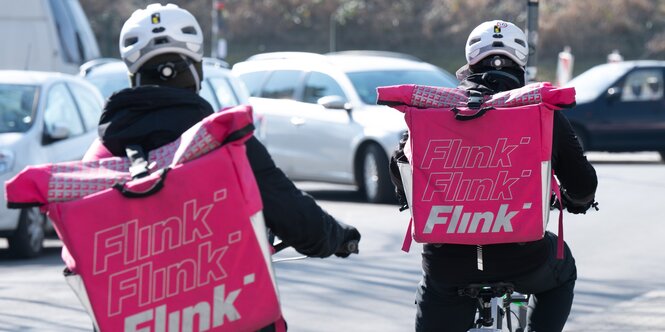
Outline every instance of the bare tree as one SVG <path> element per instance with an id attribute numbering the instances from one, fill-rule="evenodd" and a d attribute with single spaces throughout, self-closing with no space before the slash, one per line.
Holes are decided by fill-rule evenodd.
<path id="1" fill-rule="evenodd" d="M 495 19 L 509 20 L 524 28 L 526 22 L 526 0 L 435 0 L 423 1 L 401 0 L 221 0 L 226 7 L 219 17 L 223 23 L 220 35 L 228 41 L 229 49 L 228 61 L 233 63 L 256 53 L 268 51 L 308 51 L 324 53 L 330 49 L 332 36 L 336 50 L 357 49 L 373 49 L 397 51 L 412 54 L 453 71 L 464 62 L 463 46 L 469 32 L 480 22 Z M 665 58 L 665 3 L 661 0 L 546 0 L 540 2 L 539 57 L 543 66 L 554 66 L 556 55 L 565 46 L 571 46 L 579 64 L 602 62 L 611 50 L 618 49 L 627 58 Z M 134 10 L 145 7 L 151 0 L 80 0 L 100 43 L 100 48 L 105 56 L 118 56 L 117 41 L 121 26 Z M 204 32 L 206 41 L 210 41 L 212 0 L 171 0 L 160 3 L 172 2 L 192 12 L 198 19 Z M 212 43 L 206 42 L 206 54 Z"/>

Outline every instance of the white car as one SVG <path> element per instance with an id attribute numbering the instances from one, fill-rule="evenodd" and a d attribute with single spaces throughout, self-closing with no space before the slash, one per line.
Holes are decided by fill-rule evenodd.
<path id="1" fill-rule="evenodd" d="M 397 146 L 401 136 L 407 129 L 403 115 L 399 112 L 386 106 L 376 105 L 376 88 L 380 86 L 411 84 L 452 87 L 459 83 L 454 76 L 435 66 L 405 55 L 385 52 L 342 52 L 325 55 L 300 52 L 276 52 L 256 55 L 233 66 L 232 71 L 244 81 L 250 91 L 250 100 L 260 124 L 258 136 L 266 146 L 276 163 L 291 179 L 356 185 L 369 202 L 394 202 L 394 191 L 388 171 L 388 158 Z"/>
<path id="2" fill-rule="evenodd" d="M 28 165 L 67 161 L 81 159 L 97 134 L 97 128 L 103 104 L 103 98 L 95 87 L 81 78 L 66 74 L 29 71 L 0 71 L 0 180 L 3 184 L 19 172 Z M 4 184 L 1 189 L 2 203 L 0 207 L 0 237 L 7 237 L 10 251 L 16 257 L 33 257 L 39 255 L 43 247 L 43 239 L 50 226 L 45 217 L 37 208 L 27 208 L 19 210 L 6 208 Z"/>

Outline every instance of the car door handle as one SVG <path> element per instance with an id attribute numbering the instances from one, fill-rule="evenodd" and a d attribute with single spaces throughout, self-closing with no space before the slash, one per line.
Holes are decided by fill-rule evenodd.
<path id="1" fill-rule="evenodd" d="M 305 124 L 306 122 L 304 118 L 298 117 L 292 117 L 290 120 L 291 124 L 292 124 L 295 126 L 300 126 Z"/>

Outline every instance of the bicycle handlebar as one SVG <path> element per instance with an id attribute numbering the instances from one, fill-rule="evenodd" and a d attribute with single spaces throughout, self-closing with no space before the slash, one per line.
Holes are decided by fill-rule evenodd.
<path id="1" fill-rule="evenodd" d="M 358 243 L 360 243 L 356 240 L 352 240 L 342 244 L 337 250 L 336 253 L 340 253 L 357 254 L 359 253 L 359 248 Z M 289 246 L 286 242 L 282 241 L 278 243 L 273 245 L 273 249 L 274 249 L 276 253 L 289 247 Z"/>

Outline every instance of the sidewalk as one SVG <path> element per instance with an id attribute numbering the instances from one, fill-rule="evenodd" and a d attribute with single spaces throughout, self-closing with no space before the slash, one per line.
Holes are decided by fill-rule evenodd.
<path id="1" fill-rule="evenodd" d="M 665 290 L 655 290 L 647 293 L 632 300 L 621 303 L 604 311 L 588 315 L 568 322 L 564 331 L 567 332 L 579 332 L 584 331 L 588 332 L 599 331 L 658 331 L 665 332 Z"/>

